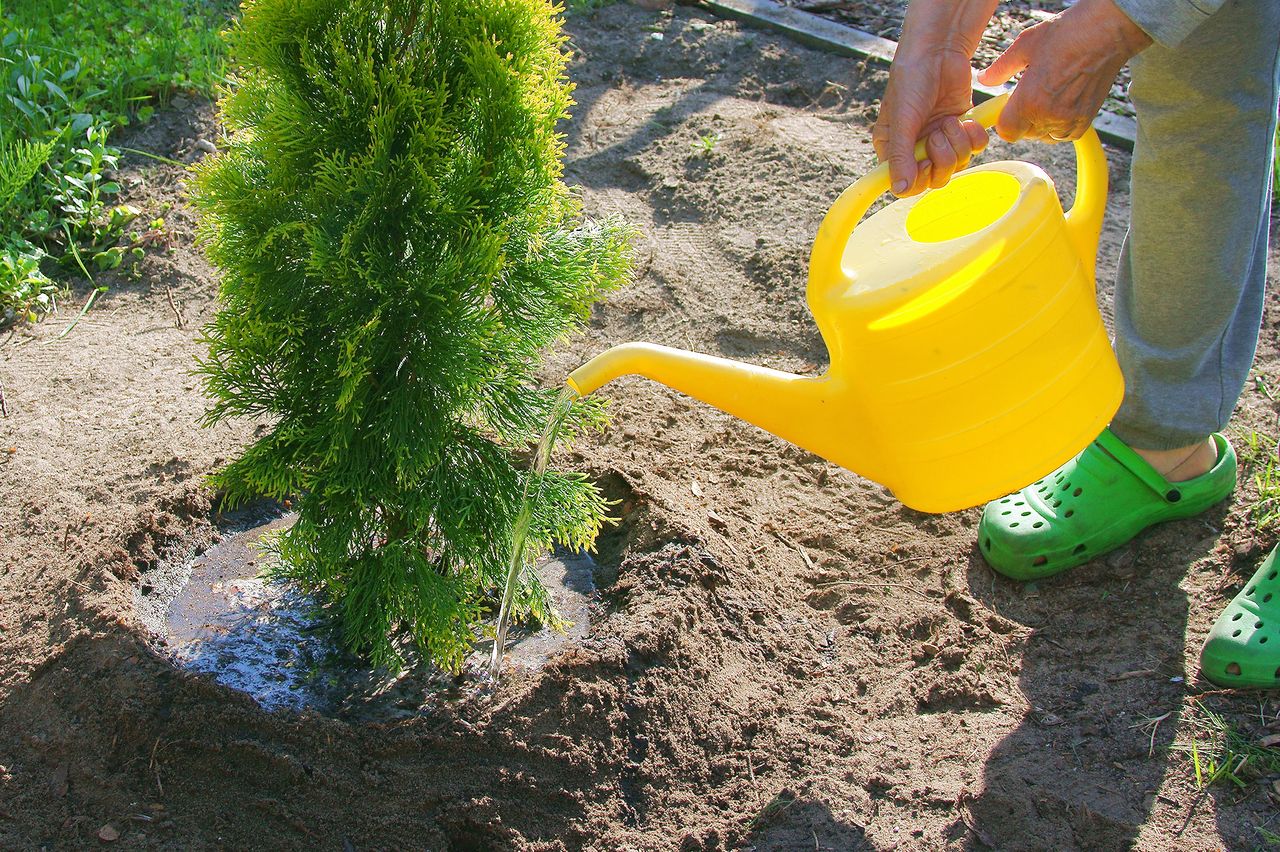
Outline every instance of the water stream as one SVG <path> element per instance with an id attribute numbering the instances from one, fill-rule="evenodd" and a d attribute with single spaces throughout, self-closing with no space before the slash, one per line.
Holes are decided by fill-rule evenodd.
<path id="1" fill-rule="evenodd" d="M 534 463 L 525 481 L 522 492 L 521 507 L 513 524 L 509 565 L 504 587 L 495 639 L 489 666 L 490 677 L 495 681 L 499 680 L 510 615 L 510 607 L 519 575 L 525 564 L 525 550 L 534 508 L 540 498 L 545 472 L 551 452 L 566 417 L 579 395 L 571 387 L 565 387 L 557 399 L 534 454 Z"/>

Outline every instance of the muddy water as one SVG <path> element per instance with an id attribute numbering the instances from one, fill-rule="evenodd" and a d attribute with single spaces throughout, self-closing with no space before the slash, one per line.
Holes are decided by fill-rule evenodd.
<path id="1" fill-rule="evenodd" d="M 402 718 L 430 711 L 433 705 L 456 698 L 480 684 L 493 649 L 491 640 L 479 641 L 459 677 L 420 663 L 410 647 L 403 650 L 410 664 L 404 671 L 370 670 L 361 660 L 343 651 L 327 617 L 314 599 L 291 585 L 261 576 L 265 558 L 259 547 L 263 535 L 290 525 L 294 516 L 257 512 L 226 530 L 221 542 L 154 580 L 139 597 L 139 610 L 157 635 L 158 643 L 179 667 L 209 676 L 225 686 L 245 692 L 267 710 L 310 711 L 341 718 L 370 721 Z M 536 567 L 559 613 L 573 624 L 565 631 L 512 629 L 504 655 L 506 665 L 535 671 L 566 645 L 586 636 L 594 593 L 593 562 L 586 555 L 563 555 L 541 561 Z"/>

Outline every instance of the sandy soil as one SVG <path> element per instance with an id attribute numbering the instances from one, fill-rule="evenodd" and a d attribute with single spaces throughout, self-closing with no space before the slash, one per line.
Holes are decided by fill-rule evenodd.
<path id="1" fill-rule="evenodd" d="M 1210 623 L 1275 538 L 1253 529 L 1251 475 L 1233 500 L 1202 517 L 1154 529 L 1117 553 L 1053 581 L 1020 587 L 994 576 L 973 549 L 977 511 L 930 517 L 902 508 L 882 488 L 657 385 L 626 379 L 603 390 L 614 402 L 614 426 L 564 459 L 590 472 L 620 504 L 621 523 L 600 540 L 600 613 L 588 636 L 539 672 L 512 677 L 494 695 L 389 725 L 263 711 L 245 696 L 176 670 L 148 642 L 133 605 L 136 587 L 161 559 L 207 545 L 218 533 L 202 476 L 231 455 L 255 427 L 199 429 L 203 398 L 188 370 L 214 306 L 215 275 L 194 247 L 178 169 L 137 158 L 125 174 L 131 202 L 167 220 L 176 244 L 147 258 L 137 282 L 121 277 L 73 332 L 55 343 L 70 314 L 0 338 L 0 372 L 9 411 L 0 424 L 0 453 L 0 849 L 95 847 L 116 833 L 120 848 L 529 849 L 1242 849 L 1265 845 L 1259 828 L 1279 830 L 1266 776 L 1198 792 L 1187 756 L 1173 748 L 1208 706 L 1254 737 L 1280 710 L 1268 696 L 1215 692 L 1198 679 L 1194 660 Z M 547 363 L 548 383 L 605 346 L 635 338 L 693 348 L 796 371 L 821 370 L 826 355 L 802 300 L 808 246 L 827 203 L 874 162 L 868 132 L 884 73 L 681 8 L 671 18 L 619 4 L 572 20 L 573 75 L 580 86 L 567 171 L 593 213 L 619 213 L 643 228 L 637 280 L 598 311 L 585 337 Z M 208 104 L 168 112 L 129 145 L 173 156 L 214 135 Z M 1233 424 L 1238 446 L 1254 429 L 1274 434 L 1277 404 L 1250 387 Z M 1122 191 L 1114 193 L 1102 249 L 1102 280 L 1113 271 L 1127 211 Z M 1277 383 L 1280 312 L 1270 301 L 1257 371 Z M 1044 163 L 1070 192 L 1070 149 L 1012 148 Z M 1123 188 L 1129 159 L 1112 151 L 1112 180 Z M 694 143 L 721 134 L 709 156 Z"/>

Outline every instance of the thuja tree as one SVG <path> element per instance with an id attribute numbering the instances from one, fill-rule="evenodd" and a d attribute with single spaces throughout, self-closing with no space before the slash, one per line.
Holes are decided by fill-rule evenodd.
<path id="1" fill-rule="evenodd" d="M 527 465 L 521 458 L 553 408 L 557 389 L 538 389 L 532 378 L 544 349 L 581 327 L 594 301 L 626 274 L 629 234 L 618 222 L 587 222 L 562 180 L 563 137 L 556 130 L 571 103 L 558 10 L 549 0 L 249 0 L 230 36 L 234 80 L 219 109 L 230 138 L 223 151 L 198 169 L 194 190 L 209 256 L 222 271 L 221 307 L 206 331 L 209 353 L 200 366 L 212 401 L 208 423 L 241 416 L 268 417 L 270 429 L 214 478 L 232 504 L 257 496 L 294 499 L 298 521 L 274 543 L 280 573 L 314 592 L 334 611 L 347 644 L 378 662 L 397 661 L 401 637 L 411 637 L 438 663 L 457 669 L 502 580 Z M 584 476 L 552 470 L 543 483 L 531 530 L 532 550 L 589 545 L 605 516 L 602 498 Z M 548 621 L 548 597 L 531 570 L 523 572 L 512 612 Z M 600 422 L 602 410 L 585 400 L 570 412 L 569 434 Z"/>

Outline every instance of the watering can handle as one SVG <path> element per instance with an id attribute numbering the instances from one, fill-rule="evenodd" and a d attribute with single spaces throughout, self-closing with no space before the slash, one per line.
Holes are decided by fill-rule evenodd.
<path id="1" fill-rule="evenodd" d="M 1091 127 L 1075 143 L 1077 170 L 1077 192 L 1072 207 L 1066 214 L 1067 229 L 1082 261 L 1092 277 L 1095 271 L 1098 238 L 1100 234 L 1108 188 L 1108 175 L 1105 153 L 1095 130 Z M 845 190 L 828 212 L 821 225 L 811 254 L 811 269 L 838 269 L 850 235 L 875 200 L 890 190 L 889 164 L 882 163 Z M 978 105 L 962 116 L 961 120 L 974 120 L 987 129 L 994 127 L 1009 96 L 1004 94 Z M 927 158 L 923 139 L 915 147 L 917 161 Z"/>

